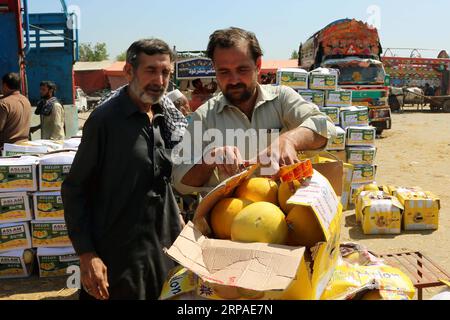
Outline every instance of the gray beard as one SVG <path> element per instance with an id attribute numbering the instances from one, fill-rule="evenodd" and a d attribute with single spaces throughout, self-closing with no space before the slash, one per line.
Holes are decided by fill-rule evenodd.
<path id="1" fill-rule="evenodd" d="M 156 98 L 145 93 L 145 91 L 141 91 L 138 87 L 134 81 L 132 81 L 129 87 L 134 94 L 138 97 L 143 104 L 148 104 L 152 105 L 156 104 L 160 102 L 164 94 L 164 93 L 160 95 L 160 96 Z"/>

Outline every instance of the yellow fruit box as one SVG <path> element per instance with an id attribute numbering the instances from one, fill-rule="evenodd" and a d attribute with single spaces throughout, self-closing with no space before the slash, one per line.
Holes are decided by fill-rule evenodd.
<path id="1" fill-rule="evenodd" d="M 0 159 L 0 192 L 37 191 L 37 180 L 36 171 L 38 160 L 38 158 L 33 156 L 20 156 L 22 157 L 8 158 L 4 158 Z"/>
<path id="2" fill-rule="evenodd" d="M 70 151 L 68 152 L 62 152 L 51 154 L 46 155 L 40 158 L 39 163 L 39 191 L 59 191 L 64 180 L 70 171 L 73 160 L 75 156 L 75 152 Z"/>
<path id="3" fill-rule="evenodd" d="M 376 173 L 377 167 L 376 165 L 354 165 L 354 169 L 352 182 L 353 184 L 370 183 L 374 182 L 375 180 Z"/>
<path id="4" fill-rule="evenodd" d="M 352 106 L 350 107 L 342 107 L 340 110 L 340 123 L 342 128 L 346 128 L 352 126 L 369 126 L 369 114 L 368 107 L 362 106 Z"/>
<path id="5" fill-rule="evenodd" d="M 344 151 L 346 147 L 346 132 L 341 128 L 337 126 L 336 127 L 336 136 L 328 141 L 327 150 L 331 150 L 333 151 L 340 150 Z"/>
<path id="6" fill-rule="evenodd" d="M 17 192 L 13 193 L 0 193 L 0 224 L 17 222 L 30 221 L 31 219 L 31 208 L 29 198 L 26 192 Z"/>
<path id="7" fill-rule="evenodd" d="M 325 93 L 324 91 L 314 90 L 298 90 L 297 92 L 307 101 L 316 104 L 319 108 L 324 107 L 325 99 Z"/>
<path id="8" fill-rule="evenodd" d="M 376 147 L 350 147 L 348 148 L 347 149 L 347 159 L 348 163 L 355 165 L 361 165 L 366 164 L 370 165 L 374 164 L 376 153 Z"/>
<path id="9" fill-rule="evenodd" d="M 376 132 L 376 128 L 371 126 L 350 126 L 346 128 L 346 146 L 366 146 L 371 147 L 375 146 Z"/>
<path id="10" fill-rule="evenodd" d="M 51 221 L 55 221 L 59 220 L 64 221 L 64 208 L 61 194 L 58 190 L 58 192 L 38 192 L 33 194 L 33 198 L 34 212 L 35 220 L 43 221 L 47 220 Z"/>
<path id="11" fill-rule="evenodd" d="M 20 278 L 24 278 L 30 276 L 32 272 L 34 259 L 34 250 L 29 250 L 22 249 L 20 250 L 16 250 L 4 252 L 0 253 L 0 279 Z"/>
<path id="12" fill-rule="evenodd" d="M 32 241 L 33 247 L 37 248 L 42 247 L 67 247 L 72 245 L 68 235 L 67 227 L 64 221 L 31 221 Z"/>
<path id="13" fill-rule="evenodd" d="M 346 90 L 337 90 L 335 91 L 327 91 L 326 100 L 325 105 L 328 107 L 347 107 L 352 106 L 352 91 Z M 339 117 L 338 120 L 339 122 Z"/>
<path id="14" fill-rule="evenodd" d="M 29 227 L 29 222 L 21 222 L 17 223 L 5 224 L 0 225 L 0 252 L 31 248 L 31 239 Z"/>
<path id="15" fill-rule="evenodd" d="M 340 123 L 339 117 L 340 111 L 341 110 L 337 107 L 323 107 L 319 109 L 330 118 L 335 125 L 339 125 Z"/>
<path id="16" fill-rule="evenodd" d="M 197 287 L 197 296 L 209 299 L 225 299 L 229 297 L 236 299 L 261 299 L 304 300 L 319 299 L 332 274 L 339 255 L 339 241 L 342 213 L 342 207 L 332 185 L 341 191 L 342 185 L 342 162 L 316 164 L 315 168 L 325 174 L 331 182 L 316 170 L 308 186 L 300 189 L 288 200 L 288 204 L 301 204 L 311 206 L 322 229 L 323 241 L 310 248 L 258 243 L 244 243 L 227 240 L 219 240 L 208 238 L 212 233 L 209 222 L 209 214 L 213 207 L 222 199 L 231 196 L 236 188 L 255 173 L 257 167 L 253 167 L 246 171 L 223 182 L 206 196 L 198 206 L 193 222 L 189 222 L 171 248 L 165 250 L 166 254 L 181 265 L 198 276 L 200 281 Z"/>
<path id="17" fill-rule="evenodd" d="M 72 247 L 68 247 L 64 248 L 37 248 L 37 254 L 39 269 L 39 274 L 41 278 L 52 277 L 59 277 L 68 275 L 68 271 L 67 269 L 71 266 L 79 266 L 79 258 Z"/>
<path id="18" fill-rule="evenodd" d="M 326 74 L 318 70 L 313 70 L 313 71 L 309 73 L 309 89 L 316 90 L 337 90 L 338 84 L 338 78 L 337 74 L 330 73 Z"/>
<path id="19" fill-rule="evenodd" d="M 437 230 L 439 225 L 440 199 L 430 192 L 426 191 L 419 191 L 417 189 L 397 188 L 396 193 L 397 197 L 404 207 L 403 220 L 403 226 L 404 230 Z"/>
<path id="20" fill-rule="evenodd" d="M 384 193 L 381 190 L 377 192 L 370 192 L 366 194 L 362 193 L 360 203 L 357 207 L 361 220 L 362 227 L 364 234 L 368 235 L 385 234 L 401 234 L 401 226 L 403 206 L 402 205 L 397 198 Z"/>
<path id="21" fill-rule="evenodd" d="M 294 89 L 308 89 L 308 72 L 305 70 L 297 68 L 284 68 L 277 71 L 276 81 L 277 85 L 283 85 L 291 87 Z"/>

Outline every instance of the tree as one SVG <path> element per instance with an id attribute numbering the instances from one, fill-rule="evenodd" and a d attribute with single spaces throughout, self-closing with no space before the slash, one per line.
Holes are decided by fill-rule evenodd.
<path id="1" fill-rule="evenodd" d="M 80 61 L 100 61 L 107 60 L 109 56 L 105 43 L 96 43 L 94 46 L 90 43 L 82 43 L 79 48 L 80 52 Z"/>
<path id="2" fill-rule="evenodd" d="M 122 53 L 116 56 L 116 61 L 126 61 L 126 52 L 122 52 Z"/>
<path id="3" fill-rule="evenodd" d="M 294 50 L 291 55 L 291 59 L 297 59 L 299 58 L 299 54 L 297 50 Z"/>

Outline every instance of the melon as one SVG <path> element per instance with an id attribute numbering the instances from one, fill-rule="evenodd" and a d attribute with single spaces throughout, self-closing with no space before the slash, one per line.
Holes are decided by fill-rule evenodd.
<path id="1" fill-rule="evenodd" d="M 287 205 L 286 203 L 289 199 L 290 197 L 294 195 L 295 191 L 300 188 L 301 184 L 298 180 L 294 180 L 293 182 L 282 182 L 279 187 L 278 192 L 278 200 L 280 207 L 286 214 L 292 209 L 293 205 Z M 291 188 L 290 184 L 292 184 L 293 191 Z"/>
<path id="2" fill-rule="evenodd" d="M 231 228 L 231 239 L 234 241 L 244 242 L 249 243 L 254 242 L 276 244 L 285 244 L 288 233 L 288 227 L 286 223 L 284 213 L 274 204 L 267 202 L 257 202 L 247 206 L 236 215 Z"/>
<path id="3" fill-rule="evenodd" d="M 321 227 L 311 207 L 305 206 L 301 206 L 297 205 L 290 210 L 287 216 L 286 221 L 289 227 L 290 239 L 295 242 L 297 246 L 313 247 L 319 242 L 324 241 L 324 235 Z"/>
<path id="4" fill-rule="evenodd" d="M 244 182 L 236 189 L 235 193 L 235 197 L 238 198 L 246 199 L 253 202 L 269 202 L 278 205 L 278 186 L 276 182 L 271 179 L 260 177 L 248 179 Z"/>
<path id="5" fill-rule="evenodd" d="M 231 198 L 224 198 L 216 204 L 211 212 L 210 219 L 211 217 L 211 226 L 213 231 L 215 235 L 218 239 L 231 239 L 231 226 L 234 219 L 237 214 L 244 208 L 251 203 L 250 201 L 245 199 Z"/>
<path id="6" fill-rule="evenodd" d="M 33 262 L 34 256 L 33 252 L 30 250 L 25 250 L 23 254 L 23 257 L 25 264 L 31 264 Z"/>

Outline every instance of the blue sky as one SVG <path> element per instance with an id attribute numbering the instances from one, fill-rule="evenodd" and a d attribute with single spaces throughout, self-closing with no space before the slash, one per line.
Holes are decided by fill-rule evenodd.
<path id="1" fill-rule="evenodd" d="M 255 32 L 263 48 L 266 59 L 288 59 L 293 51 L 312 34 L 332 21 L 343 18 L 354 18 L 375 23 L 380 26 L 381 41 L 384 48 L 410 48 L 445 49 L 450 52 L 450 1 L 446 0 L 404 0 L 386 1 L 344 0 L 340 1 L 302 0 L 193 0 L 189 1 L 183 0 L 158 1 L 150 0 L 66 0 L 68 6 L 77 6 L 81 13 L 80 42 L 106 42 L 112 60 L 135 40 L 145 37 L 159 37 L 180 50 L 205 50 L 209 36 L 214 30 L 232 26 L 237 26 Z M 59 12 L 61 9 L 60 0 L 29 0 L 30 12 Z M 423 57 L 436 57 L 439 51 L 421 51 Z M 409 56 L 410 51 L 395 51 L 398 56 Z"/>

